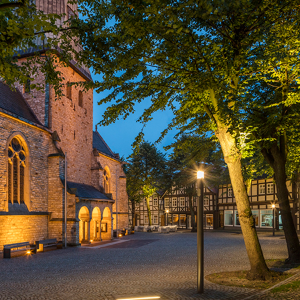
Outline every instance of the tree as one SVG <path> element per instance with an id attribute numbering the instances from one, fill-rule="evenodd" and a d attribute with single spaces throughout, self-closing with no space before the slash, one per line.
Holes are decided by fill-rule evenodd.
<path id="1" fill-rule="evenodd" d="M 129 163 L 125 167 L 125 172 L 127 180 L 127 190 L 129 198 L 133 205 L 133 217 L 134 215 L 134 211 L 135 203 L 141 201 L 146 200 L 148 215 L 149 225 L 152 225 L 150 205 L 150 198 L 154 193 L 160 189 L 160 185 L 165 169 L 165 165 L 166 163 L 164 155 L 159 151 L 158 151 L 154 145 L 147 142 L 142 142 L 138 147 L 133 153 L 130 157 Z"/>
<path id="2" fill-rule="evenodd" d="M 265 263 L 256 232 L 242 173 L 241 155 L 238 145 L 240 130 L 238 123 L 243 121 L 238 105 L 252 70 L 252 63 L 264 49 L 263 41 L 275 25 L 280 25 L 282 18 L 287 18 L 291 12 L 298 9 L 296 1 L 244 0 L 225 2 L 221 0 L 213 1 L 204 0 L 194 1 L 129 1 L 117 0 L 112 2 L 106 0 L 96 4 L 88 1 L 89 9 L 85 11 L 86 21 L 98 25 L 98 30 L 80 36 L 82 43 L 88 47 L 89 51 L 85 53 L 96 73 L 104 74 L 102 81 L 94 84 L 98 93 L 107 89 L 111 92 L 99 104 L 116 100 L 114 104 L 106 110 L 102 124 L 108 124 L 115 121 L 121 114 L 126 118 L 134 109 L 134 103 L 150 97 L 153 103 L 143 114 L 139 120 L 144 123 L 151 119 L 151 114 L 158 110 L 168 107 L 173 109 L 175 116 L 170 128 L 183 124 L 195 129 L 196 133 L 200 135 L 211 134 L 216 136 L 220 144 L 229 172 L 236 200 L 242 230 L 251 267 L 249 278 L 265 278 L 271 276 Z"/>
<path id="3" fill-rule="evenodd" d="M 300 248 L 298 236 L 294 225 L 289 202 L 289 194 L 286 183 L 288 177 L 294 179 L 297 175 L 300 165 L 298 157 L 299 149 L 300 128 L 298 122 L 294 121 L 300 118 L 299 99 L 299 78 L 300 72 L 298 63 L 299 59 L 298 39 L 294 39 L 298 34 L 298 12 L 294 12 L 289 15 L 289 19 L 282 19 L 282 23 L 272 28 L 272 35 L 266 38 L 270 39 L 266 45 L 265 50 L 261 55 L 254 66 L 253 73 L 248 89 L 251 95 L 244 103 L 245 105 L 250 104 L 247 108 L 247 115 L 242 130 L 249 133 L 251 140 L 261 151 L 265 159 L 271 167 L 273 171 L 277 189 L 277 194 L 288 251 L 288 262 L 300 262 Z"/>

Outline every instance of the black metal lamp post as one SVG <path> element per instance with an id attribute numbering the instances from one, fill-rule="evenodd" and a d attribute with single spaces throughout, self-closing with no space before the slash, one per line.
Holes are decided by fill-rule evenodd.
<path id="1" fill-rule="evenodd" d="M 198 191 L 200 188 L 200 195 L 198 194 L 197 218 L 197 292 L 199 293 L 203 293 L 204 289 L 204 242 L 203 221 L 203 201 L 204 187 L 203 183 L 204 177 L 204 172 L 202 171 L 197 171 L 197 173 Z"/>
<path id="2" fill-rule="evenodd" d="M 275 207 L 276 207 L 274 203 L 272 204 L 273 214 L 273 236 L 275 236 Z"/>
<path id="3" fill-rule="evenodd" d="M 167 208 L 166 213 L 166 226 L 168 226 L 168 216 L 169 210 Z"/>

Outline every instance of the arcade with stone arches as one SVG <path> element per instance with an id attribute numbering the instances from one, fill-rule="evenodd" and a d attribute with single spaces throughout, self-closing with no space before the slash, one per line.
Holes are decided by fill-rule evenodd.
<path id="1" fill-rule="evenodd" d="M 96 241 L 109 240 L 113 239 L 113 224 L 112 209 L 112 205 L 100 205 L 82 204 L 78 212 L 79 226 L 79 243 L 84 244 Z"/>

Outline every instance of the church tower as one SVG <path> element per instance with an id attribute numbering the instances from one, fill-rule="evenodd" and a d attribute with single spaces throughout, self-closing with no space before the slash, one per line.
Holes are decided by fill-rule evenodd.
<path id="1" fill-rule="evenodd" d="M 90 72 L 88 68 L 84 66 L 80 66 L 72 59 L 67 67 L 59 65 L 57 68 L 61 72 L 64 79 L 63 96 L 57 99 L 53 88 L 45 83 L 45 77 L 42 73 L 36 77 L 33 83 L 42 83 L 45 87 L 43 91 L 25 89 L 26 87 L 21 88 L 24 97 L 40 122 L 53 132 L 56 132 L 60 140 L 57 144 L 61 149 L 63 153 L 67 152 L 69 161 L 68 168 L 69 180 L 87 184 L 91 184 L 91 162 L 87 155 L 92 153 L 93 121 L 93 90 L 85 91 L 82 88 L 73 84 L 92 80 Z M 77 4 L 68 4 L 68 0 L 36 0 L 36 8 L 47 13 L 64 14 L 62 21 L 65 21 L 77 14 Z M 25 51 L 22 51 L 20 61 L 24 60 L 30 55 L 34 53 L 35 49 L 29 49 Z M 37 39 L 37 44 L 42 48 L 41 41 Z M 59 53 L 58 49 L 52 54 Z M 46 51 L 41 50 L 42 53 Z"/>

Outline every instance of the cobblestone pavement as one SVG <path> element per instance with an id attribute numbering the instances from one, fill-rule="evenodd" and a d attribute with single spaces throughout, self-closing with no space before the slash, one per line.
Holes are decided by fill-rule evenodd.
<path id="1" fill-rule="evenodd" d="M 9 259 L 0 259 L 0 299 L 99 299 L 113 300 L 126 297 L 149 296 L 159 296 L 164 299 L 243 299 L 255 294 L 257 290 L 231 287 L 218 285 L 205 281 L 205 291 L 203 295 L 196 294 L 196 233 L 183 232 L 169 234 L 147 233 L 137 233 L 121 238 L 125 242 L 99 247 L 80 247 L 49 251 L 35 255 L 16 257 Z M 242 235 L 225 232 L 211 232 L 205 232 L 205 275 L 215 272 L 248 269 L 249 265 Z M 287 258 L 287 250 L 285 244 L 285 240 L 279 237 L 272 237 L 264 235 L 259 235 L 265 258 Z"/>

